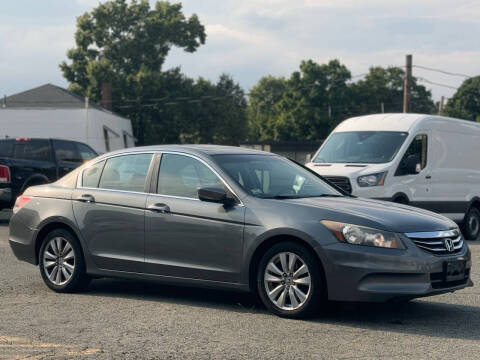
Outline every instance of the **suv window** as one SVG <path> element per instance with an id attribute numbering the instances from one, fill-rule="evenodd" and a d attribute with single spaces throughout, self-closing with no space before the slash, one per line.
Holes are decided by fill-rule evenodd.
<path id="1" fill-rule="evenodd" d="M 198 189 L 207 186 L 223 188 L 227 190 L 223 183 L 216 174 L 211 171 L 206 165 L 195 159 L 187 156 L 172 154 L 163 154 L 161 161 L 157 189 L 157 194 L 193 198 L 198 198 Z"/>
<path id="2" fill-rule="evenodd" d="M 395 174 L 395 176 L 400 176 L 408 174 L 407 167 L 408 158 L 413 155 L 418 156 L 418 159 L 420 159 L 420 169 L 425 169 L 427 162 L 427 154 L 428 142 L 427 135 L 417 135 L 412 142 L 405 153 L 403 157 Z"/>
<path id="3" fill-rule="evenodd" d="M 118 156 L 108 159 L 106 163 L 100 179 L 99 188 L 108 189 L 140 192 L 144 192 L 148 170 L 152 159 L 153 154 L 133 154 L 129 155 Z"/>
<path id="4" fill-rule="evenodd" d="M 58 140 L 53 140 L 54 147 L 55 151 L 55 154 L 57 161 L 81 162 L 82 160 L 79 155 L 74 143 L 70 141 Z"/>
<path id="5" fill-rule="evenodd" d="M 12 156 L 13 146 L 13 142 L 8 140 L 6 141 L 0 141 L 0 157 L 10 157 Z"/>
<path id="6" fill-rule="evenodd" d="M 85 144 L 81 143 L 76 143 L 76 147 L 77 147 L 79 153 L 82 160 L 89 160 L 95 158 L 97 155 L 95 151 L 91 148 Z"/>
<path id="7" fill-rule="evenodd" d="M 14 148 L 14 158 L 18 159 L 40 161 L 51 161 L 50 150 L 50 145 L 48 140 L 27 140 L 27 141 L 15 143 Z"/>
<path id="8" fill-rule="evenodd" d="M 99 181 L 105 161 L 101 161 L 91 166 L 86 168 L 83 172 L 82 181 L 82 187 L 98 188 Z"/>

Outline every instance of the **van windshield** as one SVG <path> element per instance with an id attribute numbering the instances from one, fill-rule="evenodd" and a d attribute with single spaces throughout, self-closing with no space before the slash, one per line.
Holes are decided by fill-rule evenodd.
<path id="1" fill-rule="evenodd" d="M 409 134 L 404 132 L 368 131 L 357 131 L 355 132 L 338 132 L 331 135 L 313 160 L 314 163 L 386 163 L 391 162 Z"/>

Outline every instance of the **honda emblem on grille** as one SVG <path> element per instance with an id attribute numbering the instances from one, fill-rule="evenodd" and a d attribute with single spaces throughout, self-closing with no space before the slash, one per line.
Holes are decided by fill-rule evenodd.
<path id="1" fill-rule="evenodd" d="M 448 238 L 444 240 L 444 244 L 447 251 L 449 252 L 453 252 L 454 250 L 454 244 L 452 239 Z"/>

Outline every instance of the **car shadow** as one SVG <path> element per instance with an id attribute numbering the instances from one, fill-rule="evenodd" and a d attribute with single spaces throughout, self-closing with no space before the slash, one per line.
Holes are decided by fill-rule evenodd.
<path id="1" fill-rule="evenodd" d="M 311 324 L 324 324 L 346 326 L 368 330 L 402 333 L 429 337 L 480 340 L 480 307 L 476 306 L 441 302 L 442 297 L 438 298 L 433 297 L 404 303 L 351 303 L 329 302 L 320 315 L 312 319 L 302 320 Z M 116 279 L 96 279 L 83 294 L 89 296 L 116 297 L 147 301 L 173 303 L 198 308 L 206 308 L 219 309 L 240 313 L 259 314 L 268 314 L 267 310 L 259 303 L 255 296 L 247 293 L 166 285 L 144 281 Z M 279 318 L 279 321 L 290 321 L 284 320 Z M 466 292 L 463 296 L 469 296 Z"/>

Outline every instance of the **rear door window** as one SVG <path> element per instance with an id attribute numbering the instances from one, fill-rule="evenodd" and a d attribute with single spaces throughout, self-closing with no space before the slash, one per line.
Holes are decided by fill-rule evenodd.
<path id="1" fill-rule="evenodd" d="M 6 140 L 8 141 L 0 141 L 0 157 L 10 157 L 12 156 L 13 146 L 13 142 L 10 140 Z"/>
<path id="2" fill-rule="evenodd" d="M 139 192 L 144 192 L 148 172 L 153 155 L 151 154 L 132 154 L 119 156 L 108 159 L 105 165 L 100 181 L 99 188 L 117 190 Z"/>
<path id="3" fill-rule="evenodd" d="M 98 186 L 99 182 L 103 167 L 104 167 L 105 161 L 102 161 L 88 167 L 83 171 L 82 180 L 82 187 L 95 188 L 99 187 Z"/>
<path id="4" fill-rule="evenodd" d="M 76 147 L 74 143 L 70 141 L 58 140 L 53 140 L 55 151 L 55 156 L 57 161 L 61 161 L 80 162 L 82 161 Z"/>
<path id="5" fill-rule="evenodd" d="M 39 161 L 51 161 L 50 150 L 50 145 L 48 140 L 29 140 L 22 142 L 17 142 L 14 146 L 14 157 L 17 159 Z"/>
<path id="6" fill-rule="evenodd" d="M 95 158 L 97 155 L 95 151 L 93 149 L 86 145 L 81 143 L 76 143 L 76 147 L 77 147 L 79 153 L 82 160 L 89 160 Z"/>

